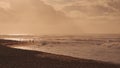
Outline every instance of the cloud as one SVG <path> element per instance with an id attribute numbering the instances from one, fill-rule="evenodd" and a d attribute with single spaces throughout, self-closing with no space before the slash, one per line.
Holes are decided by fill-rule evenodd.
<path id="1" fill-rule="evenodd" d="M 67 15 L 74 16 L 78 16 L 79 18 L 80 14 L 82 16 L 87 16 L 85 15 L 89 16 L 87 15 L 94 16 L 104 16 L 109 15 L 107 16 L 112 15 L 116 15 L 120 14 L 119 9 L 120 11 L 120 6 L 119 8 L 120 4 L 119 6 L 120 1 L 118 0 L 54 0 L 48 1 L 50 0 L 43 0 L 46 2 L 51 5 L 57 9 L 60 8 L 62 12 L 63 10 Z M 55 5 L 56 4 L 58 5 Z"/>
<path id="2" fill-rule="evenodd" d="M 9 3 L 3 1 L 3 3 L 1 0 L 0 4 L 0 8 L 1 8 L 5 10 L 12 8 L 11 7 Z"/>
<path id="3" fill-rule="evenodd" d="M 4 5 L 9 4 L 10 8 L 11 9 L 7 8 L 6 9 L 8 10 L 4 10 L 3 7 L 0 7 L 0 32 L 3 34 L 16 34 L 16 33 L 20 34 L 18 33 L 22 34 L 20 33 L 27 34 L 25 33 L 30 34 L 74 34 L 79 33 L 77 32 L 82 30 L 78 30 L 78 28 L 74 25 L 72 21 L 73 21 L 70 17 L 66 16 L 63 12 L 55 10 L 54 8 L 49 5 L 46 4 L 40 0 L 0 0 L 0 2 L 4 2 L 5 3 L 1 5 Z"/>
<path id="4" fill-rule="evenodd" d="M 55 23 L 53 22 L 57 23 L 60 23 L 64 21 L 67 22 L 69 18 L 67 16 L 66 17 L 64 13 L 54 10 L 51 6 L 45 4 L 41 1 L 39 0 L 33 1 L 35 0 L 25 0 L 27 1 L 21 0 L 14 0 L 8 1 L 6 0 L 3 5 L 6 6 L 4 5 L 9 4 L 11 7 L 11 9 L 5 10 L 1 9 L 4 7 L 0 8 L 0 17 L 1 15 L 0 20 L 2 22 L 35 22 L 33 23 L 38 22 L 49 23 L 47 22 L 51 23 Z"/>
<path id="5" fill-rule="evenodd" d="M 120 14 L 119 9 L 120 11 L 120 6 L 119 8 L 120 5 L 119 4 L 120 2 L 116 0 L 112 1 L 113 0 L 106 1 L 108 0 L 98 1 L 100 0 L 95 1 L 91 1 L 85 0 L 83 1 L 79 1 L 76 3 L 70 4 L 72 5 L 66 6 L 64 7 L 63 10 L 68 13 L 69 12 L 70 13 L 75 12 L 75 11 L 80 13 L 81 15 L 81 13 L 84 14 L 92 16 L 101 16 L 112 15 L 117 14 L 115 15 Z"/>
<path id="6" fill-rule="evenodd" d="M 60 34 L 66 35 L 64 34 L 70 35 L 72 34 L 77 35 L 85 33 L 120 33 L 120 31 L 118 31 L 120 25 L 119 20 L 120 22 L 120 15 L 119 17 L 120 11 L 119 5 L 120 1 L 118 0 L 0 0 L 0 32 L 4 34 L 17 34 L 15 33 L 22 34 L 57 34 L 55 35 Z"/>
<path id="7" fill-rule="evenodd" d="M 46 4 L 47 2 L 50 6 L 51 5 L 60 11 L 64 12 L 67 15 L 73 18 L 74 20 L 74 24 L 75 24 L 79 27 L 81 27 L 82 31 L 86 33 L 120 33 L 120 31 L 116 30 L 119 29 L 120 23 L 119 24 L 120 18 L 120 0 L 51 0 L 51 2 L 48 2 L 48 0 L 46 0 Z"/>

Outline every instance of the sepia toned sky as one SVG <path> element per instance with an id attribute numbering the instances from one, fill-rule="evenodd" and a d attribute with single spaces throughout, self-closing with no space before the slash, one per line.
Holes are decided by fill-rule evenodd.
<path id="1" fill-rule="evenodd" d="M 89 34 L 120 34 L 120 0 L 0 0 L 0 34 L 26 34 L 45 35 L 72 35 Z"/>

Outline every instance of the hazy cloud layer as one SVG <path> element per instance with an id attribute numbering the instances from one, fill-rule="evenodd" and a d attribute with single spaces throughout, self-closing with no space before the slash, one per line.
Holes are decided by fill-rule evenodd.
<path id="1" fill-rule="evenodd" d="M 120 33 L 120 31 L 118 31 L 120 24 L 120 0 L 49 0 L 51 1 L 47 0 L 42 0 L 45 2 L 50 5 L 52 5 L 55 9 L 63 12 L 67 15 L 73 18 L 74 20 L 74 24 L 80 27 L 81 27 L 82 30 L 86 33 Z"/>
<path id="2" fill-rule="evenodd" d="M 57 11 L 55 11 L 52 7 L 45 4 L 41 1 L 39 0 L 34 0 L 36 1 L 32 0 L 24 0 L 26 1 L 22 0 L 4 0 L 0 2 L 0 21 L 3 22 L 15 22 L 15 23 L 19 22 L 23 23 L 24 22 L 34 22 L 32 23 L 38 22 L 49 23 L 47 22 L 52 23 L 56 22 L 55 23 L 63 22 L 63 19 L 65 22 L 68 21 L 69 18 L 65 16 L 65 14 L 61 12 Z"/>
<path id="3" fill-rule="evenodd" d="M 1 34 L 2 34 L 6 33 L 5 34 L 9 33 L 12 34 L 16 33 L 20 34 L 18 33 L 33 34 L 67 34 L 71 33 L 74 34 L 78 32 L 75 25 L 73 24 L 72 23 L 72 19 L 66 16 L 63 12 L 57 11 L 52 7 L 48 5 L 44 4 L 45 3 L 39 0 L 0 0 L 0 30 Z"/>
<path id="4" fill-rule="evenodd" d="M 120 31 L 117 29 L 120 29 L 120 6 L 120 0 L 0 0 L 0 30 L 1 34 L 20 34 L 18 33 L 27 34 L 60 34 L 64 35 L 66 34 L 70 35 L 72 34 L 77 35 L 85 33 L 120 33 Z"/>
<path id="5" fill-rule="evenodd" d="M 71 16 L 71 14 L 75 16 L 75 15 L 78 16 L 76 15 L 80 16 L 81 14 L 84 15 L 88 15 L 93 16 L 98 15 L 96 16 L 108 15 L 112 15 L 110 14 L 115 15 L 116 15 L 120 14 L 119 10 L 120 12 L 120 6 L 119 8 L 120 4 L 120 1 L 118 0 L 52 0 L 50 1 L 46 0 L 42 0 L 49 3 L 47 4 L 53 5 L 53 7 L 55 7 L 59 8 L 57 7 L 61 8 L 61 11 L 65 11 L 65 12 L 70 14 Z M 58 6 L 58 7 L 55 5 L 56 3 Z M 61 6 L 63 7 L 60 7 Z"/>

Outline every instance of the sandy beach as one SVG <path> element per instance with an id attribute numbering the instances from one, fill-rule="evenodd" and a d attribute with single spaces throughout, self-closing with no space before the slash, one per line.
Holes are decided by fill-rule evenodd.
<path id="1" fill-rule="evenodd" d="M 67 56 L 53 54 L 37 51 L 26 50 L 11 48 L 5 45 L 0 45 L 0 68 L 119 68 L 120 66 L 119 64 L 116 64 L 105 62 L 92 60 L 76 58 Z M 6 40 L 1 40 L 4 41 Z"/>

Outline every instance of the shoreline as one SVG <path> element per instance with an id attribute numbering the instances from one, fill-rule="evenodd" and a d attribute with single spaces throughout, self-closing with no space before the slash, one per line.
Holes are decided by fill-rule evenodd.
<path id="1" fill-rule="evenodd" d="M 67 56 L 59 55 L 52 54 L 48 53 L 35 51 L 25 50 L 11 48 L 4 46 L 0 45 L 0 68 L 16 68 L 14 67 L 19 68 L 119 68 L 120 66 L 119 64 L 114 64 L 106 62 L 92 60 L 84 59 L 80 59 Z"/>

